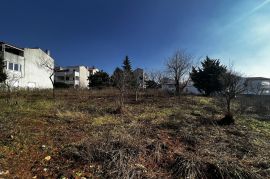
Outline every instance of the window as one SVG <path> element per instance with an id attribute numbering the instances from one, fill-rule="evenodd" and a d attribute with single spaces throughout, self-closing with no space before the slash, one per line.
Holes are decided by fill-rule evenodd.
<path id="1" fill-rule="evenodd" d="M 69 77 L 66 77 L 66 80 L 69 81 Z"/>
<path id="2" fill-rule="evenodd" d="M 74 78 L 77 80 L 79 80 L 79 77 L 77 76 Z"/>
<path id="3" fill-rule="evenodd" d="M 18 64 L 14 64 L 14 69 L 15 71 L 19 71 L 19 65 Z"/>
<path id="4" fill-rule="evenodd" d="M 4 66 L 6 70 L 7 68 L 7 61 L 4 61 Z"/>
<path id="5" fill-rule="evenodd" d="M 64 81 L 64 76 L 59 76 L 57 77 L 59 81 L 60 80 Z"/>
<path id="6" fill-rule="evenodd" d="M 263 86 L 270 86 L 270 82 L 266 81 L 262 81 L 261 84 Z"/>
<path id="7" fill-rule="evenodd" d="M 11 70 L 13 70 L 13 63 L 9 63 L 8 69 Z"/>

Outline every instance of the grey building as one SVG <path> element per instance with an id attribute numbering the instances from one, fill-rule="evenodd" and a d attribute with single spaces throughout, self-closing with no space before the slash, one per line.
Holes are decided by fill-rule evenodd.
<path id="1" fill-rule="evenodd" d="M 140 68 L 138 68 L 133 71 L 133 72 L 137 81 L 138 85 L 139 83 L 139 88 L 144 89 L 146 88 L 146 76 L 144 70 Z"/>
<path id="2" fill-rule="evenodd" d="M 21 48 L 8 44 L 9 43 L 0 42 L 0 55 L 4 58 L 4 62 L 6 67 L 5 70 L 8 77 L 6 81 L 6 84 L 11 87 L 28 88 L 41 88 L 39 89 L 53 88 L 52 81 L 51 83 L 50 77 L 53 73 L 54 63 L 54 59 L 50 55 L 49 51 L 45 52 L 39 48 Z"/>

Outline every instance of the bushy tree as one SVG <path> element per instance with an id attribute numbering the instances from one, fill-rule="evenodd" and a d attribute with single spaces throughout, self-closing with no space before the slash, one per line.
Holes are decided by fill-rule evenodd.
<path id="1" fill-rule="evenodd" d="M 7 74 L 6 74 L 4 69 L 5 69 L 4 59 L 2 55 L 0 53 L 0 83 L 5 82 L 5 81 L 7 78 Z"/>
<path id="2" fill-rule="evenodd" d="M 202 63 L 201 61 L 202 68 L 195 69 L 197 68 L 193 67 L 192 66 L 192 71 L 190 75 L 195 87 L 201 92 L 204 92 L 206 96 L 208 96 L 213 93 L 221 91 L 223 89 L 223 85 L 220 79 L 224 73 L 226 73 L 227 70 L 225 66 L 220 64 L 220 61 L 217 59 L 211 59 L 207 56 L 205 60 Z"/>
<path id="3" fill-rule="evenodd" d="M 156 89 L 161 87 L 156 81 L 152 80 L 147 80 L 146 83 L 146 88 L 151 89 Z"/>
<path id="4" fill-rule="evenodd" d="M 101 89 L 105 87 L 111 86 L 110 85 L 110 77 L 107 72 L 102 71 L 100 71 L 96 73 L 92 75 L 91 74 L 88 78 L 89 82 L 89 87 Z"/>

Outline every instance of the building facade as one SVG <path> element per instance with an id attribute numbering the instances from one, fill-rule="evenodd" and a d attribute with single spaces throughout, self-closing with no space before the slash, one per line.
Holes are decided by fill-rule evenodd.
<path id="1" fill-rule="evenodd" d="M 139 84 L 139 88 L 141 89 L 145 89 L 146 87 L 146 76 L 144 70 L 140 68 L 138 68 L 133 71 L 133 72 L 137 81 L 137 84 Z"/>
<path id="2" fill-rule="evenodd" d="M 249 77 L 245 79 L 246 92 L 245 92 L 246 94 L 261 95 L 270 95 L 270 78 L 256 77 Z"/>
<path id="3" fill-rule="evenodd" d="M 88 83 L 89 83 L 88 79 L 89 75 L 98 72 L 98 69 L 89 68 L 84 66 L 68 66 L 66 67 L 57 67 L 55 71 L 55 83 L 61 83 L 66 85 L 70 87 L 77 88 L 88 88 Z"/>
<path id="4" fill-rule="evenodd" d="M 98 69 L 93 66 L 94 67 L 88 67 L 89 75 L 93 75 L 98 72 L 99 72 L 99 69 Z"/>
<path id="5" fill-rule="evenodd" d="M 173 93 L 176 91 L 175 82 L 173 79 L 168 78 L 164 78 L 163 77 L 161 86 L 163 91 L 165 91 Z M 194 86 L 193 81 L 188 81 L 187 85 L 184 87 L 183 92 L 183 93 L 190 94 L 195 94 L 197 95 L 202 93 Z"/>
<path id="6" fill-rule="evenodd" d="M 53 88 L 53 85 L 51 81 L 53 72 L 54 64 L 54 59 L 50 56 L 49 52 L 45 52 L 38 48 L 19 48 L 3 42 L 0 42 L 0 54 L 4 59 L 5 67 L 5 71 L 8 77 L 6 83 L 9 87 L 28 88 L 35 88 L 44 89 Z"/>

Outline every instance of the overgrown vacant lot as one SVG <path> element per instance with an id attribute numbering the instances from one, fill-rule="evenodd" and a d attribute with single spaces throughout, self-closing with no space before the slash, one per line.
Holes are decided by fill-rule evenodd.
<path id="1" fill-rule="evenodd" d="M 10 101 L 6 101 L 6 94 L 2 93 L 0 103 L 0 178 L 114 178 L 259 178 L 270 178 L 270 121 L 260 120 L 257 114 L 236 113 L 236 125 L 222 126 L 216 124 L 223 116 L 222 103 L 212 98 L 188 96 L 178 98 L 148 93 L 141 95 L 138 102 L 134 101 L 135 96 L 128 96 L 125 107 L 122 111 L 117 110 L 118 103 L 117 93 L 110 91 L 57 91 L 55 100 L 51 98 L 51 92 L 41 91 L 13 93 Z M 234 107 L 237 112 L 238 105 L 236 103 Z M 256 120 L 250 116 L 257 116 Z"/>

